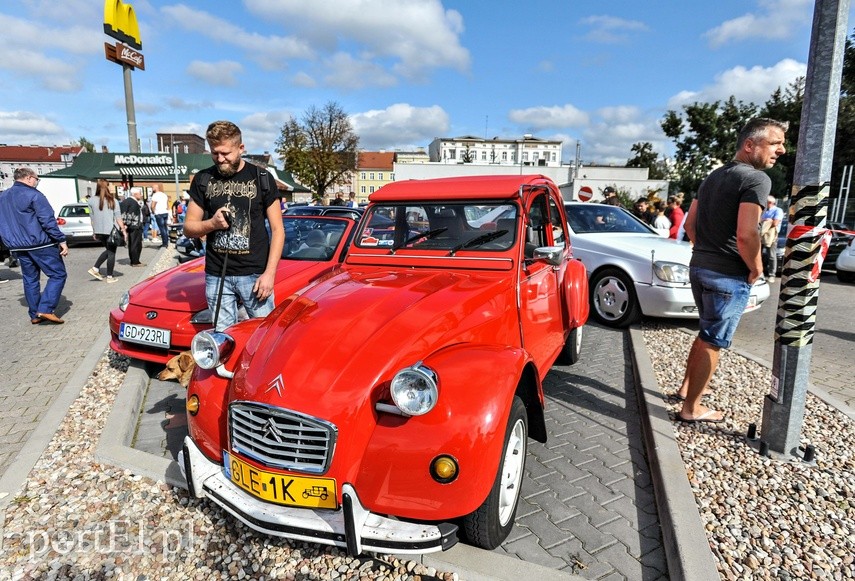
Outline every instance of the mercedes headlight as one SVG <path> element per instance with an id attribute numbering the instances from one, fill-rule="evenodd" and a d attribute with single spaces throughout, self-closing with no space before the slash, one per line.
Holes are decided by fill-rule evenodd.
<path id="1" fill-rule="evenodd" d="M 196 324 L 213 324 L 213 318 L 212 311 L 208 308 L 206 308 L 194 314 L 191 319 L 191 323 Z"/>
<path id="2" fill-rule="evenodd" d="M 122 312 L 126 311 L 130 301 L 130 296 L 129 291 L 126 291 L 123 295 L 119 303 L 119 307 Z"/>
<path id="3" fill-rule="evenodd" d="M 412 416 L 422 415 L 433 409 L 437 402 L 438 394 L 437 376 L 434 371 L 419 362 L 412 366 L 401 370 L 394 376 L 390 386 L 392 399 L 395 404 L 404 414 Z"/>
<path id="4" fill-rule="evenodd" d="M 683 264 L 659 261 L 655 261 L 653 265 L 655 275 L 660 279 L 666 282 L 677 283 L 690 283 L 689 272 L 689 267 Z"/>
<path id="5" fill-rule="evenodd" d="M 198 366 L 204 369 L 212 369 L 218 366 L 224 362 L 232 352 L 234 345 L 234 340 L 229 336 L 224 333 L 213 331 L 206 331 L 195 334 L 191 344 L 191 352 L 194 360 Z"/>

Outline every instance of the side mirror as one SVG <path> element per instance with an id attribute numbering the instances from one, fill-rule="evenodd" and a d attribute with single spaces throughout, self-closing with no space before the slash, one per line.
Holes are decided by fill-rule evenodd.
<path id="1" fill-rule="evenodd" d="M 563 258 L 564 246 L 547 246 L 536 248 L 533 256 L 534 260 L 542 260 L 553 266 L 557 266 L 561 265 Z"/>

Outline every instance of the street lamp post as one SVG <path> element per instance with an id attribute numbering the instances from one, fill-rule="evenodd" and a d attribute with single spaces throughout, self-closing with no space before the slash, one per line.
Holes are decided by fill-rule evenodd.
<path id="1" fill-rule="evenodd" d="M 181 141 L 174 141 L 171 135 L 171 143 L 173 152 L 174 172 L 176 199 L 180 199 L 179 184 L 179 171 L 177 161 L 177 144 L 181 144 Z"/>

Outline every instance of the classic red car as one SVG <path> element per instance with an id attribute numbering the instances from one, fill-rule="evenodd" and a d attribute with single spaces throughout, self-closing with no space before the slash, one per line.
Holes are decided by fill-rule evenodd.
<path id="1" fill-rule="evenodd" d="M 119 305 L 110 312 L 111 347 L 114 351 L 139 359 L 165 364 L 171 357 L 190 348 L 192 338 L 200 331 L 212 328 L 213 314 L 208 308 L 205 296 L 204 258 L 197 258 L 156 275 L 132 287 L 123 297 Z M 315 279 L 340 265 L 346 248 L 354 232 L 355 222 L 350 218 L 288 216 L 283 218 L 286 241 L 276 275 L 274 293 L 275 299 L 280 302 Z"/>
<path id="2" fill-rule="evenodd" d="M 587 279 L 583 264 L 573 258 L 561 195 L 553 182 L 542 176 L 490 176 L 390 183 L 374 193 L 341 268 L 289 298 L 265 319 L 240 322 L 222 333 L 204 332 L 194 338 L 192 349 L 197 366 L 187 392 L 188 432 L 179 461 L 192 495 L 209 498 L 251 528 L 271 535 L 344 547 L 350 552 L 420 553 L 447 549 L 457 542 L 458 519 L 469 542 L 488 549 L 500 545 L 514 525 L 529 438 L 546 441 L 542 379 L 557 360 L 568 365 L 579 358 L 583 325 L 588 316 Z M 390 219 L 378 234 L 371 226 L 373 215 Z"/>

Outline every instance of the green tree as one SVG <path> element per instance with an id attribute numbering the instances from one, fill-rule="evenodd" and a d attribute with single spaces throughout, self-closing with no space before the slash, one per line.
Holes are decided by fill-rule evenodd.
<path id="1" fill-rule="evenodd" d="M 334 185 L 346 183 L 349 172 L 355 171 L 359 138 L 354 132 L 349 118 L 338 103 L 330 101 L 322 108 L 310 107 L 299 122 L 292 117 L 282 128 L 277 143 L 277 152 L 284 163 L 284 167 L 303 183 L 312 188 L 317 199 L 323 199 L 327 189 Z"/>
<path id="2" fill-rule="evenodd" d="M 626 167 L 649 168 L 648 178 L 652 180 L 659 180 L 668 179 L 668 172 L 664 160 L 659 159 L 659 154 L 653 150 L 653 145 L 649 142 L 637 142 L 631 147 L 631 151 L 636 155 L 627 161 Z"/>
<path id="3" fill-rule="evenodd" d="M 778 198 L 788 198 L 791 192 L 799 134 L 801 113 L 804 100 L 805 78 L 799 77 L 783 90 L 779 87 L 766 102 L 760 113 L 762 117 L 768 117 L 790 123 L 786 136 L 786 153 L 778 158 L 776 165 L 766 172 L 772 180 L 771 194 Z"/>
<path id="4" fill-rule="evenodd" d="M 852 138 L 855 133 L 855 31 L 853 35 L 847 38 L 846 42 L 841 82 L 841 96 L 839 105 L 834 155 L 834 160 L 832 166 L 832 182 L 831 191 L 834 196 L 839 190 L 845 166 L 855 164 L 855 142 Z"/>
<path id="5" fill-rule="evenodd" d="M 730 160 L 735 152 L 736 135 L 745 122 L 757 114 L 757 106 L 738 101 L 732 96 L 725 102 L 702 103 L 698 102 L 684 106 L 682 114 L 672 110 L 667 112 L 661 124 L 663 132 L 675 142 L 675 181 L 678 189 L 689 194 L 695 193 L 701 182 L 713 168 Z"/>
<path id="6" fill-rule="evenodd" d="M 90 153 L 95 151 L 95 147 L 93 143 L 84 137 L 80 137 L 78 140 L 78 145 L 84 147 L 85 151 Z"/>

